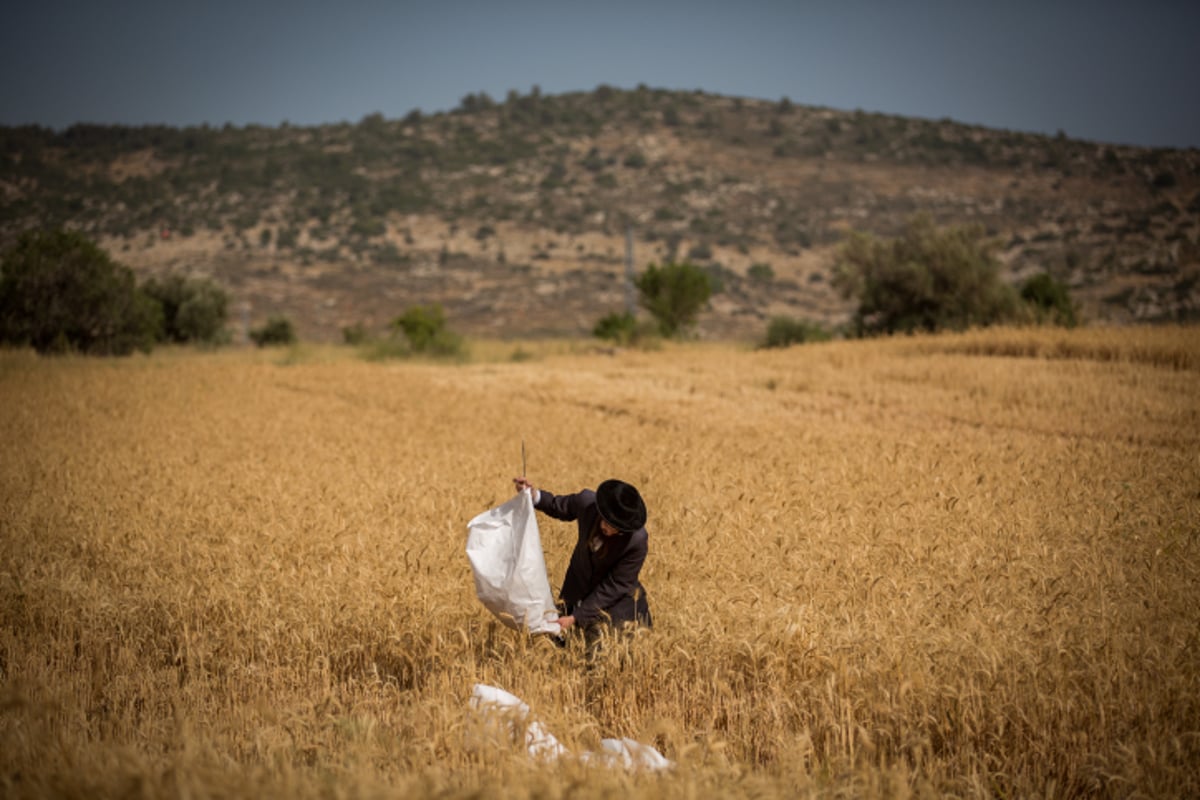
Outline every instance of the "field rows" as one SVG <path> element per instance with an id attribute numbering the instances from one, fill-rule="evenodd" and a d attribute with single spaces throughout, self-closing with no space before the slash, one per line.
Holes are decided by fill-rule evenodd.
<path id="1" fill-rule="evenodd" d="M 308 796 L 429 794 L 501 796 L 774 796 L 956 794 L 1183 796 L 1200 794 L 1200 541 L 1200 333 L 1193 328 L 1128 331 L 1008 332 L 811 346 L 764 353 L 706 344 L 607 355 L 531 344 L 533 360 L 370 364 L 330 350 L 304 355 L 170 352 L 123 360 L 42 359 L 0 352 L 0 790 L 7 796 L 154 794 Z M 475 600 L 464 549 L 466 520 L 509 497 L 524 439 L 534 483 L 569 492 L 617 475 L 641 487 L 650 509 L 651 554 L 644 572 L 657 627 L 587 667 L 579 646 L 563 651 L 500 627 Z M 476 681 L 515 692 L 565 744 L 580 751 L 611 735 L 653 743 L 679 765 L 664 777 L 529 763 L 520 750 L 484 737 L 466 707 Z M 574 529 L 542 518 L 551 584 L 560 583 Z"/>

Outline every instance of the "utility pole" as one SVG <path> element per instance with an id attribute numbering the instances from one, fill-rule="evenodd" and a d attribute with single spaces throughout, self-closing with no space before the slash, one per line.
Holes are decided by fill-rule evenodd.
<path id="1" fill-rule="evenodd" d="M 633 251 L 633 227 L 629 223 L 626 228 L 625 271 L 625 281 L 626 311 L 631 316 L 636 316 L 636 300 L 634 282 Z"/>
<path id="2" fill-rule="evenodd" d="M 250 327 L 250 321 L 251 305 L 248 300 L 240 303 L 241 329 L 241 342 L 247 345 L 250 341 L 249 333 Z"/>

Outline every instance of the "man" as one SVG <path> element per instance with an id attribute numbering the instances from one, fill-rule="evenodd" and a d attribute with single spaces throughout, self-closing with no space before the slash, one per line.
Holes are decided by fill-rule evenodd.
<path id="1" fill-rule="evenodd" d="M 621 627 L 628 624 L 653 625 L 645 590 L 638 579 L 647 554 L 646 507 L 636 488 L 620 480 L 605 480 L 594 492 L 586 489 L 576 494 L 558 495 L 536 488 L 523 476 L 513 479 L 517 490 L 530 489 L 535 508 L 555 519 L 578 523 L 578 538 L 561 588 L 560 597 L 564 614 L 557 620 L 564 631 L 576 626 L 583 630 L 589 647 L 597 641 L 605 624 Z"/>

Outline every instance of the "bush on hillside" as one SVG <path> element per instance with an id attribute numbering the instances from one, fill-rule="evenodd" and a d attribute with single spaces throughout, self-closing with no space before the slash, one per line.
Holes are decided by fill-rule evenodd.
<path id="1" fill-rule="evenodd" d="M 369 341 L 370 337 L 365 325 L 359 322 L 342 328 L 343 343 L 350 346 L 359 346 L 364 344 Z"/>
<path id="2" fill-rule="evenodd" d="M 1069 327 L 1075 327 L 1078 323 L 1076 308 L 1065 283 L 1057 280 L 1047 273 L 1041 273 L 1030 278 L 1023 283 L 1020 290 L 1020 295 L 1037 322 Z"/>
<path id="3" fill-rule="evenodd" d="M 749 268 L 746 276 L 756 283 L 769 283 L 774 280 L 775 276 L 773 268 L 768 263 L 754 263 Z"/>
<path id="4" fill-rule="evenodd" d="M 31 231 L 22 236 L 0 261 L 0 342 L 32 347 L 40 353 L 75 351 L 101 355 L 126 355 L 137 349 L 149 352 L 162 326 L 163 312 L 160 304 L 137 287 L 132 270 L 113 261 L 106 252 L 77 232 L 59 231 Z"/>
<path id="5" fill-rule="evenodd" d="M 250 330 L 249 335 L 252 341 L 259 347 L 291 345 L 296 342 L 297 338 L 292 321 L 287 316 L 277 314 L 269 317 L 263 325 Z"/>
<path id="6" fill-rule="evenodd" d="M 392 322 L 392 328 L 401 333 L 407 340 L 412 352 L 442 357 L 452 357 L 464 355 L 465 345 L 462 337 L 450 329 L 443 309 L 439 303 L 426 306 L 420 305 L 410 307 Z"/>
<path id="7" fill-rule="evenodd" d="M 633 169 L 640 169 L 646 167 L 647 163 L 647 159 L 643 152 L 639 150 L 633 150 L 626 155 L 622 163 L 625 167 Z"/>
<path id="8" fill-rule="evenodd" d="M 678 336 L 693 324 L 700 311 L 708 301 L 713 291 L 711 278 L 705 270 L 686 261 L 681 263 L 667 263 L 660 267 L 652 263 L 635 281 L 639 294 L 639 302 L 656 320 L 660 333 L 667 338 Z"/>
<path id="9" fill-rule="evenodd" d="M 832 338 L 830 333 L 818 323 L 807 320 L 785 316 L 775 316 L 768 323 L 765 338 L 761 346 L 765 348 L 780 348 L 802 343 L 827 341 Z"/>
<path id="10" fill-rule="evenodd" d="M 613 312 L 599 319 L 593 329 L 593 335 L 597 338 L 623 345 L 631 343 L 637 328 L 635 316 L 628 312 Z"/>
<path id="11" fill-rule="evenodd" d="M 920 331 L 959 330 L 974 326 L 985 326 L 1014 319 L 1019 315 L 1019 302 L 1014 290 L 999 279 L 1000 264 L 994 254 L 994 245 L 984 239 L 982 230 L 976 227 L 935 228 L 930 218 L 921 215 L 910 221 L 901 235 L 893 239 L 879 239 L 865 233 L 854 233 L 841 248 L 834 275 L 834 285 L 847 299 L 858 299 L 853 325 L 860 336 Z"/>
<path id="12" fill-rule="evenodd" d="M 224 290 L 209 278 L 188 278 L 176 273 L 160 279 L 152 278 L 143 285 L 144 291 L 160 303 L 163 310 L 163 323 L 159 339 L 167 342 L 217 344 L 227 340 L 228 333 L 225 327 L 228 317 L 228 297 Z"/>
<path id="13" fill-rule="evenodd" d="M 645 348 L 654 346 L 659 324 L 645 319 L 639 321 L 631 312 L 612 312 L 599 320 L 593 328 L 593 335 L 599 339 L 610 341 L 619 346 L 636 346 Z"/>

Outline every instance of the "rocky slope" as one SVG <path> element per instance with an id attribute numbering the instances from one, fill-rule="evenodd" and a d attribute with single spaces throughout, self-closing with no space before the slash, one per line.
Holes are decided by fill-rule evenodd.
<path id="1" fill-rule="evenodd" d="M 698 325 L 701 337 L 759 337 L 769 316 L 783 314 L 838 324 L 851 309 L 828 282 L 839 243 L 850 230 L 890 235 L 915 213 L 928 213 L 940 224 L 980 224 L 993 238 L 1011 281 L 1044 270 L 1068 282 L 1087 319 L 1109 323 L 1197 319 L 1200 307 L 1200 151 L 1137 148 L 986 129 L 959 124 L 684 92 L 598 88 L 592 92 L 552 96 L 512 93 L 503 101 L 470 94 L 454 112 L 314 127 L 139 128 L 76 126 L 59 133 L 37 128 L 0 128 L 0 244 L 33 227 L 66 226 L 84 230 L 143 277 L 173 270 L 212 276 L 231 292 L 235 322 L 252 325 L 271 313 L 289 313 L 305 337 L 336 341 L 350 324 L 380 329 L 412 303 L 441 302 L 458 331 L 500 336 L 586 333 L 600 316 L 624 307 L 627 234 L 635 268 L 685 258 L 708 269 L 722 286 Z"/>

